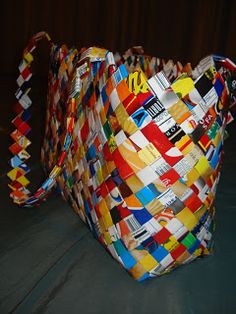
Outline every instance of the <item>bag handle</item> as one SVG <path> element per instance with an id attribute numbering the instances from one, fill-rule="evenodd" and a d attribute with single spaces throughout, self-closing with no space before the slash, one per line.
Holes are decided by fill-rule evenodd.
<path id="1" fill-rule="evenodd" d="M 37 189 L 35 193 L 31 193 L 26 187 L 30 182 L 25 176 L 30 170 L 25 161 L 30 158 L 30 156 L 26 149 L 31 143 L 26 136 L 30 131 L 31 129 L 28 123 L 27 109 L 32 105 L 32 102 L 28 95 L 31 89 L 29 86 L 29 81 L 32 76 L 30 69 L 33 59 L 32 53 L 37 46 L 37 43 L 43 39 L 46 39 L 53 48 L 53 44 L 49 35 L 45 32 L 40 32 L 33 36 L 26 47 L 23 52 L 23 59 L 19 66 L 19 70 L 20 74 L 17 80 L 18 89 L 15 94 L 18 102 L 15 107 L 15 111 L 18 115 L 11 121 L 16 128 L 11 134 L 14 142 L 9 148 L 13 156 L 10 160 L 10 164 L 13 169 L 8 172 L 7 176 L 10 178 L 11 182 L 9 186 L 12 191 L 10 195 L 14 202 L 22 206 L 31 206 L 40 202 L 46 198 L 56 183 L 56 181 L 62 170 L 64 161 L 70 146 L 71 142 L 74 125 L 74 117 L 76 105 L 75 98 L 70 97 L 67 102 L 66 129 L 63 147 L 56 163 L 50 173 L 41 186 Z M 77 50 L 75 48 L 70 55 L 70 60 L 78 54 Z"/>

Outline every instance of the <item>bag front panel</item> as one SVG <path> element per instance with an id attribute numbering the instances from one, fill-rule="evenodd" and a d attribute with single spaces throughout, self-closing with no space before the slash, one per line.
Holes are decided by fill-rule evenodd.
<path id="1" fill-rule="evenodd" d="M 139 281 L 164 273 L 180 264 L 188 262 L 201 255 L 208 254 L 212 246 L 212 236 L 214 209 L 213 203 L 219 172 L 224 130 L 227 114 L 227 88 L 221 75 L 212 66 L 195 81 L 185 75 L 171 84 L 162 71 L 147 81 L 141 70 L 128 74 L 123 64 L 109 77 L 98 69 L 105 68 L 104 62 L 91 63 L 90 71 L 98 74 L 92 77 L 85 85 L 84 96 L 78 101 L 77 108 L 78 115 L 71 149 L 67 157 L 64 170 L 58 181 L 64 195 L 88 225 L 98 239 L 108 250 L 113 257 L 117 260 Z"/>

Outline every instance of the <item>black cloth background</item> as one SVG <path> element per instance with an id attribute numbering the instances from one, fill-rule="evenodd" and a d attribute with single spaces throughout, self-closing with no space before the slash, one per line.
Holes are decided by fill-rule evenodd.
<path id="1" fill-rule="evenodd" d="M 95 1 L 87 0 L 83 1 L 73 0 L 8 0 L 4 0 L 0 12 L 1 34 L 0 65 L 0 74 L 15 74 L 22 51 L 28 40 L 34 33 L 43 30 L 47 31 L 56 43 L 65 43 L 79 48 L 95 45 L 101 46 L 114 51 L 124 52 L 127 48 L 140 43 L 147 54 L 181 61 L 184 63 L 189 61 L 194 65 L 204 56 L 213 52 L 225 55 L 236 61 L 236 42 L 235 37 L 236 15 L 236 0 L 217 0 L 213 1 L 205 0 L 186 1 L 132 0 L 100 0 Z M 47 56 L 48 52 L 45 47 L 40 54 L 41 59 L 37 62 L 39 74 L 46 74 Z"/>

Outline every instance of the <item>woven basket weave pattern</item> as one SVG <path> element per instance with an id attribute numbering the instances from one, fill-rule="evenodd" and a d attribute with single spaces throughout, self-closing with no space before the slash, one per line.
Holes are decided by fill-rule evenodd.
<path id="1" fill-rule="evenodd" d="M 27 190 L 26 171 L 22 164 L 15 159 L 25 160 L 18 155 L 23 153 L 12 148 L 15 160 L 11 162 L 13 169 L 10 173 L 13 200 L 22 205 L 30 205 L 42 201 L 55 184 L 74 209 L 87 224 L 93 233 L 109 252 L 133 277 L 139 281 L 162 274 L 181 264 L 189 262 L 211 251 L 215 193 L 219 177 L 225 128 L 228 117 L 230 71 L 211 56 L 204 58 L 192 72 L 190 65 L 183 67 L 180 63 L 166 62 L 161 59 L 136 54 L 140 52 L 130 50 L 122 57 L 100 48 L 91 48 L 80 51 L 52 44 L 50 60 L 48 94 L 48 103 L 45 134 L 42 150 L 42 158 L 46 173 L 50 173 L 43 185 L 33 195 Z M 12 122 L 18 127 L 14 134 L 21 138 L 27 134 L 21 124 Z M 20 104 L 25 109 L 22 97 L 22 82 L 17 93 Z M 24 111 L 18 111 L 18 115 L 24 123 L 22 115 Z M 29 48 L 24 55 L 31 53 Z"/>

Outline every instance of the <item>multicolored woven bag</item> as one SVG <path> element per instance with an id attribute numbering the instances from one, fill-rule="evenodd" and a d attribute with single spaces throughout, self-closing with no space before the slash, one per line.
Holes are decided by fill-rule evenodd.
<path id="1" fill-rule="evenodd" d="M 11 196 L 14 202 L 22 206 L 32 206 L 43 201 L 56 185 L 63 196 L 89 227 L 94 235 L 115 259 L 138 281 L 163 274 L 177 266 L 191 261 L 210 252 L 212 247 L 212 235 L 214 212 L 214 199 L 219 178 L 225 127 L 228 121 L 232 119 L 229 108 L 234 102 L 232 74 L 236 67 L 229 59 L 213 55 L 202 60 L 193 71 L 189 63 L 184 67 L 178 63 L 144 55 L 141 46 L 130 49 L 122 56 L 110 52 L 105 49 L 95 48 L 77 50 L 53 44 L 46 32 L 40 32 L 33 37 L 23 54 L 23 59 L 19 67 L 20 75 L 17 81 L 19 87 L 16 93 L 17 102 L 15 109 L 17 115 L 12 122 L 16 128 L 11 134 L 14 142 L 9 148 L 13 156 L 10 161 L 12 169 L 8 174 L 10 180 Z M 46 38 L 50 44 L 51 50 L 50 57 L 46 123 L 46 127 L 42 149 L 42 158 L 47 178 L 34 194 L 27 189 L 29 182 L 25 175 L 30 171 L 25 161 L 31 157 L 27 151 L 30 141 L 27 136 L 30 131 L 29 118 L 29 108 L 32 102 L 29 96 L 31 72 L 30 68 L 33 61 L 33 51 L 41 38 Z"/>

